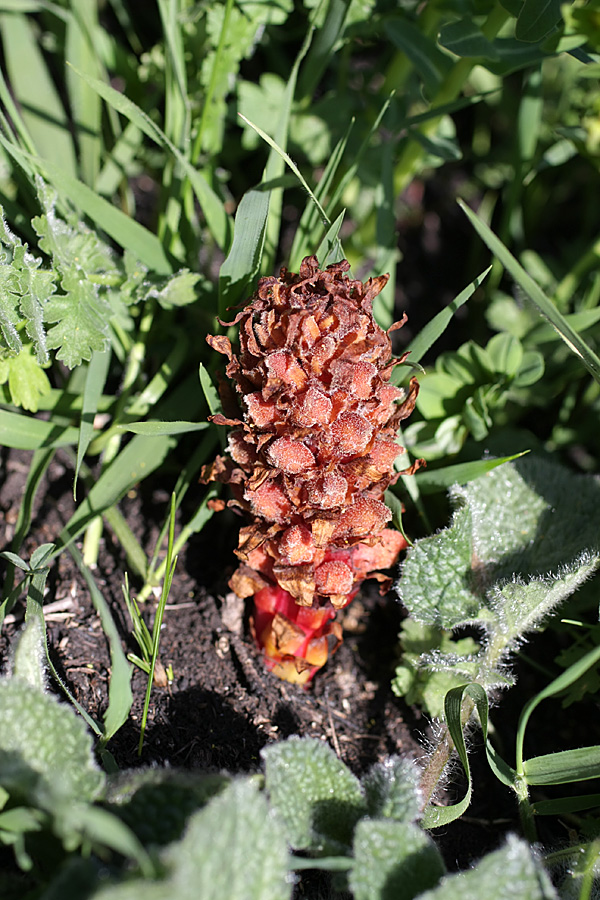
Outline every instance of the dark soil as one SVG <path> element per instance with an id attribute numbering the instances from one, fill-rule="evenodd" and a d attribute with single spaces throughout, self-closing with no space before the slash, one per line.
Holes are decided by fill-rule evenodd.
<path id="1" fill-rule="evenodd" d="M 259 765 L 259 751 L 268 743 L 297 733 L 327 739 L 353 771 L 361 773 L 375 761 L 394 753 L 418 757 L 423 752 L 413 736 L 424 725 L 388 689 L 395 661 L 401 608 L 392 597 L 382 598 L 369 589 L 344 615 L 345 643 L 308 690 L 278 680 L 263 669 L 261 657 L 250 636 L 243 605 L 227 588 L 227 579 L 236 564 L 232 551 L 232 523 L 225 514 L 215 517 L 207 531 L 191 541 L 177 567 L 161 637 L 161 663 L 173 669 L 172 684 L 154 687 L 142 761 L 184 766 L 248 771 Z M 106 709 L 110 665 L 106 639 L 79 570 L 68 552 L 61 555 L 51 571 L 45 601 L 50 645 L 53 663 L 80 704 L 98 720 Z M 73 509 L 71 466 L 62 462 L 59 451 L 41 486 L 31 533 L 20 555 L 28 556 L 40 543 L 55 540 Z M 122 590 L 127 563 L 109 531 L 105 531 L 95 576 L 129 651 L 139 652 L 133 640 Z M 2 549 L 9 548 L 29 466 L 28 453 L 13 451 L 5 454 L 0 489 L 0 508 L 4 513 Z M 129 525 L 150 554 L 166 511 L 166 492 L 156 488 L 149 497 L 133 493 L 121 503 Z M 120 767 L 136 766 L 139 727 L 146 677 L 136 668 L 133 680 L 135 701 L 130 720 L 109 744 Z M 24 613 L 18 605 L 9 618 L 0 646 L 3 654 Z M 156 601 L 147 603 L 143 614 L 151 628 Z"/>

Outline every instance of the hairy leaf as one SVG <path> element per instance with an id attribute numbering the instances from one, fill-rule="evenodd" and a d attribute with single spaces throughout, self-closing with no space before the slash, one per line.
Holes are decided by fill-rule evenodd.
<path id="1" fill-rule="evenodd" d="M 354 824 L 367 811 L 359 782 L 346 766 L 339 760 L 329 746 L 317 740 L 293 738 L 283 743 L 269 747 L 263 753 L 266 769 L 266 783 L 271 802 L 284 824 L 290 844 L 296 849 L 310 849 L 321 854 L 329 850 L 334 854 L 350 847 Z"/>

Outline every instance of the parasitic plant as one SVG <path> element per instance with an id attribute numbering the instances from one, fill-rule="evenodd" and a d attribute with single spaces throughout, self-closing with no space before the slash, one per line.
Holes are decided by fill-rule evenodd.
<path id="1" fill-rule="evenodd" d="M 254 597 L 252 628 L 269 668 L 286 680 L 305 684 L 341 641 L 341 627 L 333 621 L 336 611 L 351 602 L 364 578 L 377 578 L 385 588 L 390 581 L 378 570 L 390 567 L 406 544 L 400 532 L 386 527 L 393 516 L 383 501 L 384 491 L 399 477 L 393 465 L 402 448 L 395 440 L 399 424 L 413 410 L 419 385 L 413 377 L 407 392 L 389 383 L 392 370 L 402 359 L 392 359 L 390 336 L 373 320 L 372 301 L 387 283 L 387 274 L 361 282 L 348 277 L 349 263 L 345 260 L 321 270 L 314 255 L 303 260 L 298 275 L 282 269 L 279 277 L 263 277 L 250 303 L 230 323 L 239 326 L 240 352 L 236 357 L 227 336 L 208 336 L 209 346 L 228 357 L 226 372 L 241 400 L 241 414 L 232 392 L 222 388 L 224 414 L 211 417 L 216 423 L 231 426 L 226 456 L 219 456 L 203 473 L 203 481 L 217 480 L 229 484 L 235 497 L 228 503 L 250 515 L 251 523 L 241 529 L 237 553 L 240 563 L 229 584 L 239 597 Z M 405 319 L 388 329 L 401 327 Z"/>

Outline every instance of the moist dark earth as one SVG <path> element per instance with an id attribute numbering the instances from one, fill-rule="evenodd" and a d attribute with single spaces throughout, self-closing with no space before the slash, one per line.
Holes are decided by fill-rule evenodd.
<path id="1" fill-rule="evenodd" d="M 164 668 L 172 667 L 173 681 L 165 686 L 154 685 L 142 757 L 137 754 L 146 676 L 135 667 L 133 677 L 134 704 L 129 719 L 107 746 L 121 769 L 151 764 L 239 773 L 259 770 L 261 748 L 295 734 L 325 740 L 357 776 L 391 754 L 422 760 L 430 722 L 392 693 L 390 683 L 398 657 L 397 640 L 403 609 L 393 594 L 382 597 L 369 585 L 344 613 L 344 643 L 307 689 L 280 681 L 263 669 L 261 655 L 252 642 L 244 606 L 230 591 L 226 582 L 235 566 L 235 521 L 225 512 L 214 517 L 206 530 L 191 540 L 178 562 L 160 640 L 160 659 Z M 58 672 L 78 702 L 97 720 L 101 720 L 107 705 L 110 663 L 107 641 L 84 580 L 68 552 L 62 552 L 50 570 L 44 602 L 51 658 Z M 504 792 L 501 801 L 502 815 L 486 790 L 467 819 L 441 836 L 449 867 L 466 864 L 500 842 L 503 831 L 516 828 L 516 809 Z M 39 544 L 55 540 L 74 509 L 71 465 L 59 449 L 38 491 L 30 534 L 20 554 L 26 559 Z M 119 545 L 105 527 L 94 577 L 111 609 L 127 652 L 137 652 L 122 591 L 127 564 Z M 0 450 L 0 547 L 10 547 L 30 461 L 29 452 Z M 148 555 L 153 551 L 158 532 L 167 514 L 168 494 L 160 486 L 144 483 L 143 492 L 132 492 L 119 505 Z M 4 666 L 11 641 L 23 620 L 24 606 L 20 601 L 8 618 L 0 638 L 0 654 Z M 157 600 L 147 601 L 142 613 L 151 628 Z M 480 777 L 498 794 L 484 768 Z M 457 773 L 457 790 L 464 790 Z"/>

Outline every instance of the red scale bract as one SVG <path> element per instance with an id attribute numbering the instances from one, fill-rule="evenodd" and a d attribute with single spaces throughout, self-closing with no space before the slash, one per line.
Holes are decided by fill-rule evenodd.
<path id="1" fill-rule="evenodd" d="M 341 630 L 334 613 L 351 601 L 365 577 L 377 578 L 385 589 L 390 581 L 377 570 L 391 567 L 406 544 L 400 533 L 387 527 L 392 515 L 383 502 L 384 491 L 398 478 L 393 462 L 403 449 L 394 441 L 400 422 L 413 411 L 419 385 L 413 377 L 406 391 L 388 383 L 394 366 L 403 360 L 392 359 L 390 336 L 377 325 L 372 314 L 372 301 L 389 280 L 387 274 L 363 283 L 349 278 L 347 260 L 320 270 L 316 257 L 306 257 L 297 275 L 282 269 L 279 277 L 261 278 L 256 294 L 231 324 L 239 325 L 240 353 L 235 356 L 227 337 L 209 336 L 209 345 L 229 358 L 226 370 L 241 399 L 238 418 L 213 417 L 220 423 L 234 426 L 228 445 L 229 457 L 220 457 L 203 472 L 203 481 L 219 480 L 230 484 L 234 497 L 229 504 L 247 512 L 252 522 L 241 530 L 237 554 L 241 562 L 229 584 L 240 597 L 254 597 L 253 631 L 269 668 L 287 680 L 305 684 L 341 641 Z"/>

